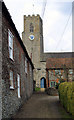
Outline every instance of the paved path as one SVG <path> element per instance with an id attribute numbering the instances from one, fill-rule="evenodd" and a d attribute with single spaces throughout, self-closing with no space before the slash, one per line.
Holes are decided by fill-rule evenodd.
<path id="1" fill-rule="evenodd" d="M 68 118 L 71 116 L 68 115 L 60 104 L 59 101 L 59 97 L 57 96 L 49 96 L 46 94 L 33 94 L 31 98 L 24 104 L 20 110 L 14 117 L 15 118 Z"/>

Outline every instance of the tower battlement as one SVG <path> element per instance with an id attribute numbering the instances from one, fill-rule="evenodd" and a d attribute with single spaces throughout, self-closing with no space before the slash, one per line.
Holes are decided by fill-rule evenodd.
<path id="1" fill-rule="evenodd" d="M 39 17 L 41 16 L 39 14 L 35 15 L 34 14 L 32 15 L 24 15 L 24 18 L 31 18 L 36 17 L 34 18 Z"/>

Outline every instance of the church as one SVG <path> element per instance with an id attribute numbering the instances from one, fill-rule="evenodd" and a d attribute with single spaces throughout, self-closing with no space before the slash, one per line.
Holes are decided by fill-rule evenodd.
<path id="1" fill-rule="evenodd" d="M 40 87 L 40 81 L 41 79 L 46 80 L 46 62 L 43 62 L 41 59 L 42 53 L 41 55 L 43 48 L 43 46 L 41 50 L 41 47 L 42 43 L 43 45 L 42 41 L 43 43 L 43 31 L 42 24 L 42 20 L 39 15 L 35 16 L 34 15 L 32 16 L 27 16 L 29 17 L 24 16 L 24 30 L 22 34 L 22 39 L 25 46 L 31 59 L 33 63 L 35 68 L 34 71 L 34 79 L 36 82 L 36 86 L 39 87 Z M 46 81 L 44 82 L 46 83 Z M 46 86 L 46 84 L 44 85 Z"/>
<path id="2" fill-rule="evenodd" d="M 63 79 L 61 80 L 66 80 L 66 75 L 64 73 L 64 67 L 63 67 L 66 63 L 66 62 L 68 63 L 66 67 L 66 72 L 68 68 L 69 69 L 68 72 L 70 73 L 68 79 L 70 78 L 70 82 L 72 80 L 73 68 L 72 70 L 73 63 L 72 59 L 73 57 L 73 53 L 69 52 L 57 53 L 44 53 L 43 40 L 43 22 L 40 16 L 41 15 L 31 15 L 33 16 L 27 15 L 29 16 L 24 15 L 24 30 L 22 34 L 22 39 L 25 46 L 28 52 L 29 56 L 31 59 L 34 65 L 34 79 L 36 82 L 36 87 L 38 87 L 44 90 L 47 87 L 53 87 L 55 86 L 57 81 L 59 82 L 59 78 Z M 57 74 L 55 73 L 58 73 L 59 77 L 55 75 Z M 57 64 L 62 63 L 59 65 Z M 55 65 L 52 64 L 56 63 L 55 64 Z M 61 75 L 59 75 L 60 73 Z M 69 65 L 71 66 L 68 66 Z"/>
<path id="3" fill-rule="evenodd" d="M 34 16 L 36 15 L 29 16 L 31 15 L 25 16 L 24 14 L 24 30 L 22 33 L 22 40 L 17 30 L 9 12 L 4 3 L 5 2 L 0 2 L 0 16 L 1 14 L 0 21 L 0 67 L 0 78 L 1 82 L 0 87 L 0 107 L 1 105 L 0 114 L 0 118 L 8 118 L 12 116 L 12 115 L 16 113 L 23 103 L 29 99 L 33 93 L 33 81 L 36 81 L 36 87 L 42 88 L 41 89 L 42 91 L 49 87 L 55 87 L 56 83 L 59 83 L 59 79 L 67 81 L 71 81 L 74 80 L 73 75 L 74 71 L 74 54 L 70 52 L 64 53 L 44 53 L 43 42 L 43 23 L 41 17 L 38 15 Z M 66 74 L 64 74 L 65 72 L 63 71 L 66 71 Z"/>

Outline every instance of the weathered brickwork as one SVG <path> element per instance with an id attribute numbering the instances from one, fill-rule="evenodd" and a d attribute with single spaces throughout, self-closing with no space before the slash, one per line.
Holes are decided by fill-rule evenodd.
<path id="1" fill-rule="evenodd" d="M 3 2 L 2 7 L 3 7 L 2 16 L 2 118 L 8 118 L 12 116 L 19 108 L 23 103 L 25 101 L 32 95 L 33 91 L 33 68 L 34 68 L 30 58 L 29 57 L 25 48 L 20 37 L 19 36 L 19 35 L 9 14 Z M 9 29 L 12 33 L 14 37 L 13 38 L 13 60 L 9 58 L 9 54 L 8 39 L 8 31 Z M 14 89 L 10 89 L 10 79 L 9 75 L 11 69 L 13 72 L 13 77 Z M 18 98 L 18 87 L 17 74 L 21 75 L 20 76 L 20 98 Z M 30 66 L 30 69 L 27 68 L 27 73 L 25 73 L 25 58 L 27 58 L 27 65 Z"/>
<path id="2" fill-rule="evenodd" d="M 2 4 L 0 0 L 0 120 L 2 117 Z"/>

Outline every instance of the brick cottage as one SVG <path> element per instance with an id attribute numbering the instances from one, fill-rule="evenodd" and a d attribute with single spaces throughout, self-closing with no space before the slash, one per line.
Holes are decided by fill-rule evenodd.
<path id="1" fill-rule="evenodd" d="M 1 74 L 1 82 L 2 84 L 0 86 L 2 89 L 2 100 L 0 97 L 0 107 L 2 103 L 2 118 L 8 118 L 12 116 L 19 108 L 24 102 L 26 100 L 32 95 L 33 91 L 33 71 L 34 67 L 32 63 L 30 58 L 29 57 L 25 47 L 19 35 L 14 23 L 13 22 L 9 13 L 4 3 L 5 2 L 0 2 L 0 12 L 2 15 L 2 22 L 0 18 L 0 26 L 2 29 L 0 29 L 1 30 L 2 30 L 2 40 L 0 36 L 0 64 L 2 68 L 0 72 Z M 2 8 L 2 14 L 1 11 L 1 6 Z"/>

